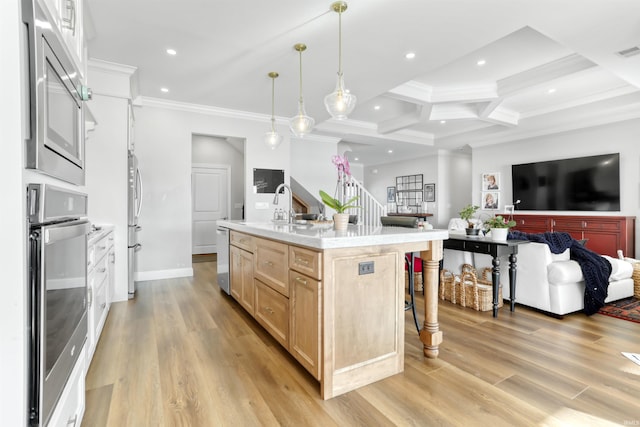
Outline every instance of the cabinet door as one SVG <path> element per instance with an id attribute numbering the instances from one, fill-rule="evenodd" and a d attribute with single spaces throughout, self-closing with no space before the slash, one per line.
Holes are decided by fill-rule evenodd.
<path id="1" fill-rule="evenodd" d="M 547 231 L 551 231 L 550 219 L 547 217 L 536 216 L 520 215 L 514 215 L 514 219 L 516 222 L 516 226 L 513 228 L 519 231 L 527 233 L 542 233 Z"/>
<path id="2" fill-rule="evenodd" d="M 305 275 L 291 270 L 289 274 L 290 286 L 290 352 L 316 379 L 320 379 L 320 335 L 320 316 L 319 295 L 321 284 L 320 282 Z"/>
<path id="3" fill-rule="evenodd" d="M 253 275 L 253 255 L 252 253 L 242 250 L 240 251 L 241 265 L 241 297 L 240 304 L 252 315 L 254 315 L 254 311 L 255 289 Z"/>
<path id="4" fill-rule="evenodd" d="M 619 233 L 615 232 L 599 231 L 593 231 L 585 230 L 582 237 L 587 240 L 585 246 L 589 249 L 601 255 L 606 255 L 617 258 L 617 250 L 623 248 Z"/>
<path id="5" fill-rule="evenodd" d="M 231 295 L 236 301 L 240 302 L 242 298 L 242 283 L 243 279 L 242 274 L 242 262 L 241 249 L 234 246 L 230 246 L 230 291 Z"/>

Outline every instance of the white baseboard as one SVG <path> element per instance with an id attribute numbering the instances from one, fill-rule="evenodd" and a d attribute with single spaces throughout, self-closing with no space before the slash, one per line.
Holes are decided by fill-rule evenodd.
<path id="1" fill-rule="evenodd" d="M 184 277 L 193 277 L 193 268 L 181 268 L 183 269 L 160 270 L 141 272 L 135 273 L 134 279 L 137 283 L 137 281 L 145 281 L 165 279 Z"/>

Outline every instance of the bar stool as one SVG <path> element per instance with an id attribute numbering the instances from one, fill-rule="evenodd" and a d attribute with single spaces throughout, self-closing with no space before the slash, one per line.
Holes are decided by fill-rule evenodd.
<path id="1" fill-rule="evenodd" d="M 415 292 L 414 267 L 416 259 L 421 262 L 420 258 L 415 258 L 415 253 L 405 253 L 405 266 L 409 273 L 408 276 L 408 289 L 410 300 L 405 302 L 404 311 L 412 310 L 414 321 L 418 334 L 420 333 L 420 326 L 417 317 L 415 301 Z M 397 217 L 381 216 L 381 222 L 383 226 L 394 226 L 410 228 L 418 228 L 418 218 L 404 217 Z"/>

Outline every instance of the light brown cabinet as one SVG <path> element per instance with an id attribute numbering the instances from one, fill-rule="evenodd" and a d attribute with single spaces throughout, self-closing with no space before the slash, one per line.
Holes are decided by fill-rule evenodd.
<path id="1" fill-rule="evenodd" d="M 321 252 L 236 232 L 230 231 L 230 287 L 231 295 L 284 347 L 316 378 L 320 379 L 320 328 L 320 303 L 319 294 L 321 287 Z"/>
<path id="2" fill-rule="evenodd" d="M 285 296 L 289 297 L 288 274 L 288 254 L 289 252 L 288 245 L 283 243 L 255 237 L 254 268 L 255 277 L 271 287 Z"/>
<path id="3" fill-rule="evenodd" d="M 575 216 L 553 215 L 513 215 L 516 222 L 516 230 L 529 233 L 558 232 L 567 232 L 576 240 L 587 239 L 586 247 L 593 251 L 602 255 L 608 255 L 612 257 L 617 257 L 617 250 L 622 250 L 625 256 L 635 258 L 635 217 L 621 216 Z"/>
<path id="4" fill-rule="evenodd" d="M 284 347 L 289 349 L 289 298 L 281 294 L 259 280 L 255 279 L 256 299 L 256 304 L 255 319 Z"/>
<path id="5" fill-rule="evenodd" d="M 290 338 L 289 349 L 291 353 L 316 379 L 320 379 L 320 361 L 321 337 L 319 333 L 321 323 L 320 314 L 320 298 L 321 282 L 291 269 L 289 273 L 290 289 Z"/>

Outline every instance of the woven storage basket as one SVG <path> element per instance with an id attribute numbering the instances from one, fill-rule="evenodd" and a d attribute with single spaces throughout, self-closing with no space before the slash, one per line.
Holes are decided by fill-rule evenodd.
<path id="1" fill-rule="evenodd" d="M 463 264 L 461 276 L 457 276 L 444 268 L 440 274 L 440 298 L 460 305 L 464 307 L 470 307 L 480 311 L 489 311 L 493 309 L 493 303 L 492 282 L 490 278 L 491 272 L 491 268 L 482 268 L 482 275 L 478 277 L 475 268 L 468 264 Z M 503 307 L 502 288 L 500 285 L 498 295 L 498 307 Z"/>
<path id="2" fill-rule="evenodd" d="M 633 272 L 632 276 L 634 284 L 634 295 L 636 298 L 640 298 L 640 263 L 634 263 L 633 266 Z"/>

